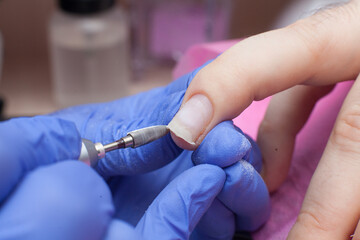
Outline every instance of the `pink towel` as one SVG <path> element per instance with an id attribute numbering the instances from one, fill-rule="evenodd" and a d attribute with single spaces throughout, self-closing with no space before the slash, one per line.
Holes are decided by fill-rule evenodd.
<path id="1" fill-rule="evenodd" d="M 289 231 L 296 220 L 298 214 L 308 186 L 313 173 L 320 159 L 342 103 L 353 82 L 345 82 L 337 85 L 331 93 L 318 102 L 308 121 L 297 137 L 296 141 L 296 145 L 288 178 L 284 184 L 271 196 L 272 206 L 272 212 L 269 220 L 263 227 L 253 234 L 254 240 L 271 239 L 285 239 Z M 208 60 L 215 57 L 228 48 L 233 45 L 236 41 L 200 45 L 190 48 L 173 72 L 175 77 L 179 76 L 201 65 Z M 237 126 L 254 138 L 256 138 L 258 127 L 264 116 L 270 98 L 257 102 L 255 102 L 238 117 L 234 121 Z"/>

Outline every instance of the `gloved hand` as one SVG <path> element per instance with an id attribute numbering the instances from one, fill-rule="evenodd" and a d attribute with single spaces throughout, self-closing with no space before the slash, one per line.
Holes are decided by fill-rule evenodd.
<path id="1" fill-rule="evenodd" d="M 254 142 L 248 140 L 231 122 L 225 122 L 218 125 L 206 138 L 200 147 L 194 153 L 182 150 L 176 146 L 169 135 L 152 143 L 137 149 L 126 149 L 112 152 L 107 154 L 106 158 L 99 161 L 96 170 L 107 179 L 113 192 L 116 209 L 116 217 L 134 225 L 138 224 L 137 229 L 143 229 L 142 232 L 152 234 L 141 234 L 145 237 L 153 238 L 157 231 L 152 229 L 154 225 L 147 225 L 150 221 L 139 221 L 146 209 L 166 185 L 173 179 L 184 171 L 194 166 L 193 161 L 195 164 L 210 163 L 223 167 L 228 178 L 220 194 L 201 221 L 193 236 L 200 239 L 208 238 L 223 239 L 230 239 L 235 230 L 254 230 L 264 223 L 269 214 L 269 197 L 265 186 L 258 172 L 261 167 L 261 158 Z M 167 124 L 178 110 L 185 92 L 191 80 L 200 69 L 186 75 L 166 87 L 160 88 L 134 96 L 109 103 L 95 104 L 67 109 L 53 114 L 54 116 L 73 121 L 79 130 L 82 137 L 97 142 L 108 143 L 118 139 L 128 132 L 140 128 L 160 124 Z M 165 212 L 158 208 L 158 217 Z M 160 233 L 161 238 L 166 238 L 166 233 Z M 190 233 L 180 231 L 185 236 Z M 131 176 L 140 173 L 148 173 L 141 175 Z M 179 207 L 178 214 L 182 211 Z M 157 222 L 152 218 L 151 222 Z M 163 218 L 168 218 L 165 214 Z M 113 177 L 119 175 L 122 177 Z"/>
<path id="2" fill-rule="evenodd" d="M 16 119 L 0 124 L 0 151 L 1 155 L 0 162 L 0 239 L 104 239 L 134 239 L 143 239 L 142 233 L 147 234 L 141 228 L 135 229 L 122 221 L 113 219 L 114 207 L 111 197 L 111 193 L 106 183 L 93 169 L 78 161 L 65 161 L 69 159 L 77 159 L 80 149 L 80 136 L 72 122 L 49 117 L 37 117 Z M 147 237 L 158 239 L 179 237 L 186 238 L 186 236 L 178 236 L 179 232 L 189 234 L 220 191 L 225 182 L 225 174 L 219 167 L 208 165 L 202 165 L 186 171 L 168 185 L 159 195 L 149 208 L 143 218 L 151 220 L 150 224 L 143 219 L 143 224 L 138 226 L 151 226 L 158 233 Z M 152 221 L 160 221 L 163 216 L 168 221 L 154 225 Z"/>
<path id="3" fill-rule="evenodd" d="M 231 166 L 225 169 L 227 176 L 226 183 L 223 170 L 215 166 L 207 165 L 192 167 L 191 152 L 186 151 L 172 163 L 161 169 L 140 176 L 114 177 L 108 181 L 113 191 L 116 205 L 115 216 L 110 192 L 104 181 L 96 175 L 92 169 L 77 161 L 57 163 L 68 159 L 77 159 L 80 149 L 80 138 L 77 129 L 82 129 L 83 137 L 111 134 L 106 131 L 107 122 L 97 114 L 96 109 L 104 110 L 108 104 L 99 104 L 86 107 L 77 107 L 74 115 L 70 109 L 53 115 L 74 118 L 77 128 L 72 122 L 50 117 L 39 117 L 13 120 L 0 124 L 1 171 L 0 198 L 1 203 L 0 216 L 0 239 L 98 239 L 105 235 L 107 239 L 117 238 L 120 234 L 124 239 L 157 239 L 178 238 L 187 239 L 197 225 L 193 238 L 211 237 L 224 239 L 231 238 L 235 227 L 235 215 L 238 220 L 238 229 L 245 228 L 250 229 L 255 228 L 264 221 L 268 212 L 268 196 L 264 185 L 255 170 L 248 164 L 238 159 L 245 159 L 259 169 L 260 158 L 251 154 L 249 141 L 229 123 L 221 123 L 193 155 L 193 161 L 197 164 L 205 163 L 218 164 L 223 167 Z M 153 143 L 161 150 L 143 147 L 129 152 L 120 160 L 124 165 L 114 169 L 124 171 L 133 169 L 132 162 L 127 156 L 132 156 L 134 162 L 140 163 L 133 173 L 149 171 L 168 162 L 181 152 L 170 140 L 165 138 Z M 168 87 L 119 101 L 127 105 L 138 101 L 139 106 L 146 110 L 151 103 L 138 99 L 148 96 L 148 99 L 160 92 L 169 98 L 169 94 L 181 98 L 191 75 L 187 75 Z M 163 119 L 169 119 L 167 113 L 178 106 L 180 101 L 173 105 L 169 99 L 168 104 L 158 104 L 169 108 L 164 112 Z M 136 114 L 124 110 L 123 127 L 133 126 L 125 120 L 128 116 L 135 118 Z M 116 164 L 116 156 L 109 155 L 102 164 Z M 249 199 L 261 200 L 248 205 L 241 209 L 245 197 Z M 129 219 L 129 223 L 138 223 L 135 228 L 120 220 L 114 220 L 113 216 L 124 219 Z M 104 126 L 103 131 L 99 131 L 91 124 L 96 124 Z M 116 118 L 111 119 L 103 112 L 103 117 L 111 122 L 117 122 Z M 116 174 L 116 171 L 109 172 L 103 171 L 105 177 Z M 242 223 L 241 217 L 255 217 Z M 257 209 L 264 210 L 260 216 L 255 214 Z M 240 185 L 239 192 L 231 189 Z M 215 152 L 213 146 L 224 151 Z M 242 185 L 242 180 L 248 180 L 247 185 Z M 142 126 L 134 125 L 131 130 Z M 126 187 L 131 191 L 121 191 Z M 150 157 L 144 153 L 149 150 Z M 181 90 L 176 90 L 179 85 Z M 236 170 L 235 175 L 231 170 Z M 79 112 L 88 113 L 83 115 Z M 162 224 L 152 224 L 158 222 Z"/>
<path id="4" fill-rule="evenodd" d="M 14 119 L 0 124 L 0 230 L 0 239 L 86 239 L 87 234 L 99 239 L 103 234 L 105 228 L 110 220 L 110 214 L 114 209 L 111 200 L 111 194 L 105 182 L 90 168 L 79 162 L 57 162 L 78 158 L 81 145 L 81 140 L 75 125 L 71 122 L 49 117 L 37 117 Z M 85 225 L 88 232 L 84 231 Z M 93 190 L 89 191 L 88 186 Z"/>
<path id="5" fill-rule="evenodd" d="M 109 183 L 113 193 L 114 202 L 116 207 L 116 217 L 139 227 L 144 224 L 141 218 L 147 207 L 166 184 L 183 171 L 198 164 L 216 164 L 224 168 L 226 179 L 225 183 L 219 195 L 212 203 L 209 209 L 196 227 L 190 239 L 231 239 L 235 231 L 247 230 L 248 231 L 256 229 L 265 222 L 269 215 L 270 210 L 268 193 L 266 187 L 257 171 L 261 166 L 261 155 L 253 141 L 254 147 L 250 151 L 250 143 L 242 133 L 229 122 L 220 123 L 208 136 L 195 152 L 185 151 L 175 160 L 168 165 L 158 170 L 143 175 L 112 178 Z M 151 224 L 141 227 L 149 238 L 154 235 L 167 236 L 164 234 L 160 235 Z M 166 212 L 158 208 L 158 215 L 163 215 L 166 219 Z M 196 179 L 193 179 L 192 183 L 196 183 Z M 179 239 L 187 239 L 186 236 Z"/>

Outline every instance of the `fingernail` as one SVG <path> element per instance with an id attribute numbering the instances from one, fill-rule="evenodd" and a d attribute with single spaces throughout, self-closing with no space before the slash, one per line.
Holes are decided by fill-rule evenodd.
<path id="1" fill-rule="evenodd" d="M 210 101 L 206 96 L 198 94 L 192 97 L 183 105 L 175 116 L 171 121 L 168 126 L 172 133 L 192 145 L 196 145 L 194 144 L 204 130 L 206 126 L 210 121 L 213 114 L 213 107 Z"/>

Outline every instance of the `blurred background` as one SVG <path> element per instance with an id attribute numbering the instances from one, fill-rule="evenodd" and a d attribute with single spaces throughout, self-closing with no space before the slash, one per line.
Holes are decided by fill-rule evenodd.
<path id="1" fill-rule="evenodd" d="M 89 102 L 108 101 L 166 84 L 172 80 L 172 69 L 187 49 L 194 44 L 246 37 L 268 30 L 284 26 L 310 14 L 325 5 L 337 2 L 332 0 L 171 0 L 89 0 L 90 5 L 84 7 L 84 0 L 0 0 L 1 63 L 0 92 L 1 101 L 0 106 L 2 119 L 17 116 L 28 116 L 48 113 L 67 106 Z"/>

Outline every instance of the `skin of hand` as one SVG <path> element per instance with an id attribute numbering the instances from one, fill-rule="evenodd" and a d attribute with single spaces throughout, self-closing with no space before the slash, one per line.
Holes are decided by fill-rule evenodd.
<path id="1" fill-rule="evenodd" d="M 142 221 L 143 214 L 156 197 L 176 176 L 197 164 L 211 164 L 224 168 L 226 179 L 218 197 L 209 205 L 209 209 L 196 228 L 192 227 L 183 231 L 181 239 L 188 239 L 192 230 L 195 230 L 192 239 L 230 239 L 236 230 L 255 230 L 265 222 L 269 216 L 270 207 L 268 192 L 264 183 L 258 172 L 261 168 L 261 154 L 255 143 L 238 129 L 233 126 L 232 122 L 224 122 L 217 126 L 198 150 L 193 153 L 189 151 L 184 151 L 173 142 L 170 135 L 137 149 L 126 149 L 108 153 L 105 159 L 100 160 L 96 169 L 108 182 L 114 195 L 114 201 L 116 208 L 116 217 L 137 226 L 143 232 L 151 232 L 151 234 L 141 234 L 150 238 L 158 231 L 152 226 L 139 227 Z M 171 120 L 179 108 L 188 85 L 199 69 L 184 76 L 166 87 L 160 88 L 141 94 L 109 103 L 81 106 L 68 109 L 52 114 L 56 117 L 74 122 L 82 137 L 97 142 L 107 143 L 118 139 L 130 131 L 151 125 L 166 124 Z M 158 216 L 164 211 L 160 208 Z M 221 219 L 222 221 L 216 220 L 216 225 L 213 219 Z M 193 181 L 197 181 L 194 176 Z"/>
<path id="2" fill-rule="evenodd" d="M 186 93 L 180 110 L 169 125 L 172 132 L 172 136 L 177 145 L 187 149 L 195 149 L 214 126 L 223 121 L 238 116 L 253 100 L 259 100 L 297 85 L 312 85 L 313 87 L 297 87 L 274 97 L 264 121 L 261 125 L 258 138 L 261 149 L 265 155 L 263 175 L 270 190 L 276 189 L 285 178 L 289 167 L 295 136 L 304 124 L 316 101 L 330 91 L 331 87 L 317 88 L 315 86 L 326 86 L 342 81 L 356 78 L 360 70 L 360 0 L 353 0 L 346 4 L 326 9 L 308 18 L 299 21 L 285 28 L 250 37 L 231 48 L 199 72 L 190 85 Z M 360 187 L 358 177 L 353 173 L 359 170 L 358 145 L 359 111 L 355 90 L 352 90 L 343 107 L 333 131 L 327 147 L 309 187 L 300 215 L 288 239 L 347 239 L 354 230 L 360 217 L 360 205 L 357 201 Z M 197 121 L 189 123 L 186 119 L 190 115 Z M 283 101 L 294 103 L 293 107 L 286 106 Z M 282 123 L 286 131 L 278 131 Z M 276 153 L 272 152 L 277 148 L 280 152 Z M 357 81 L 353 88 L 357 88 Z M 288 116 L 291 120 L 287 121 Z"/>
<path id="3" fill-rule="evenodd" d="M 257 140 L 263 156 L 263 162 L 264 166 L 261 173 L 267 185 L 270 192 L 275 191 L 286 179 L 290 166 L 295 143 L 296 136 L 306 122 L 312 111 L 317 101 L 332 90 L 333 86 L 316 87 L 312 86 L 295 86 L 295 87 L 277 94 L 272 97 L 266 113 L 259 129 Z"/>
<path id="4" fill-rule="evenodd" d="M 317 239 L 348 239 L 353 234 L 355 228 L 355 235 L 353 239 L 360 239 L 360 229 L 357 225 L 360 218 L 360 205 L 357 199 L 360 194 L 360 182 L 358 177 L 360 154 L 359 150 L 360 144 L 360 140 L 359 136 L 360 130 L 360 81 L 358 77 L 344 102 L 337 119 L 320 162 L 312 178 L 299 215 L 297 221 L 289 235 L 289 239 L 305 239 L 315 235 Z"/>

